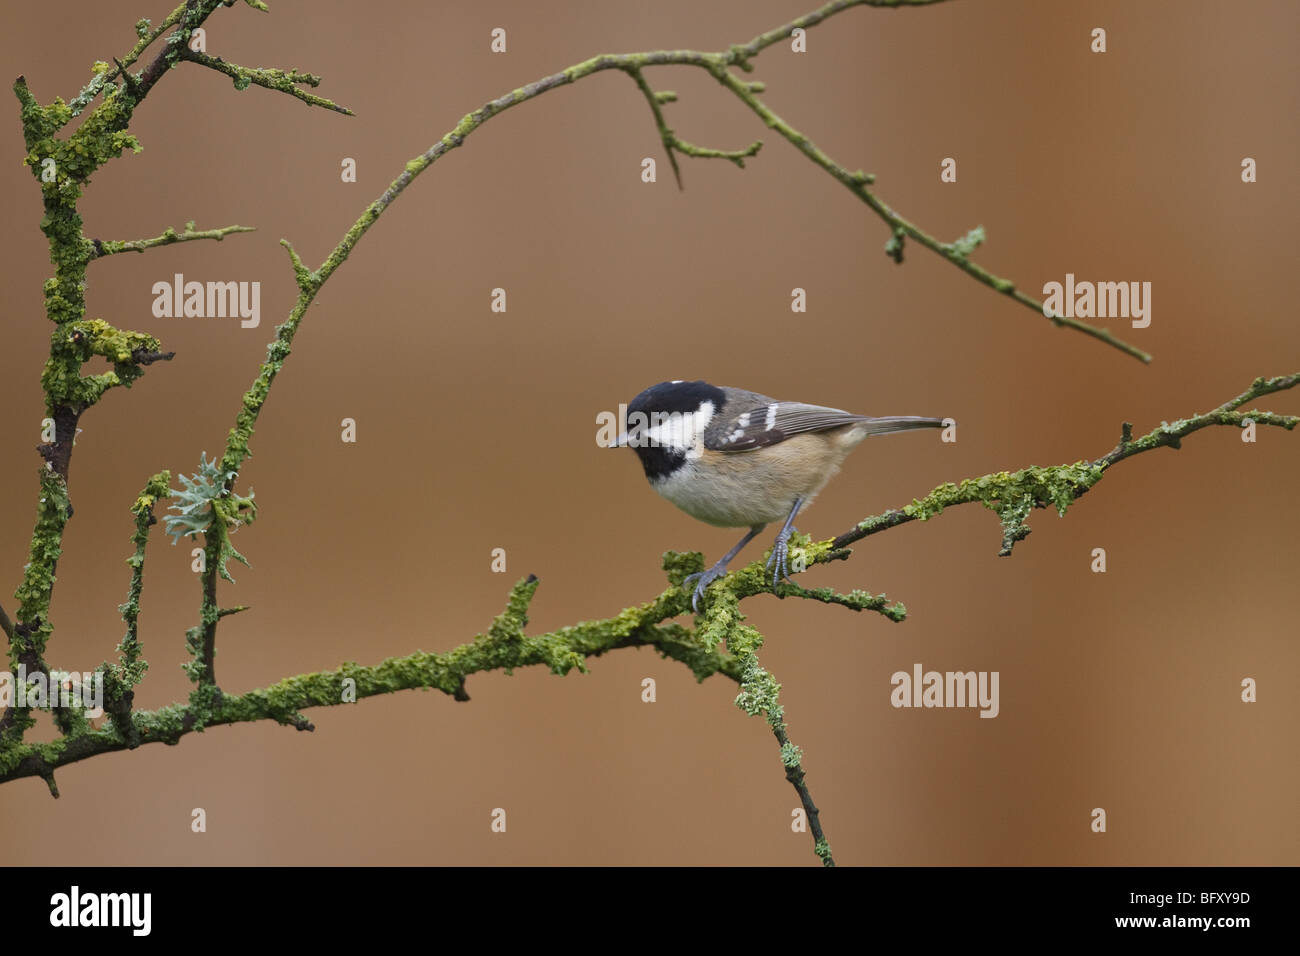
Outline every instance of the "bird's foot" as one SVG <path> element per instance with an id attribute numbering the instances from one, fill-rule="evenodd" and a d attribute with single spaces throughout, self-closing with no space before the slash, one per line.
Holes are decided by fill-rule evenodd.
<path id="1" fill-rule="evenodd" d="M 707 570 L 690 574 L 683 579 L 683 588 L 690 587 L 692 581 L 696 581 L 692 596 L 692 610 L 698 614 L 698 603 L 709 584 L 726 574 L 727 568 L 727 561 L 719 561 Z"/>
<path id="2" fill-rule="evenodd" d="M 789 538 L 798 530 L 792 526 L 788 526 L 778 534 L 767 562 L 766 567 L 773 572 L 772 583 L 774 588 L 783 580 L 789 580 L 788 547 Z"/>

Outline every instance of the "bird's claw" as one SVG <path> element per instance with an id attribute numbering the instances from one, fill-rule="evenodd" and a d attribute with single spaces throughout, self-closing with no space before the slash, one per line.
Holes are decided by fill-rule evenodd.
<path id="1" fill-rule="evenodd" d="M 778 536 L 774 544 L 770 555 L 766 563 L 766 567 L 773 572 L 772 583 L 774 589 L 782 581 L 789 581 L 788 546 L 788 539 L 797 530 L 792 527 L 787 532 Z"/>
<path id="2" fill-rule="evenodd" d="M 688 588 L 693 580 L 697 581 L 693 591 L 691 604 L 693 612 L 698 613 L 698 603 L 709 584 L 726 574 L 726 565 L 720 562 L 707 570 L 690 574 L 683 579 L 683 588 Z"/>

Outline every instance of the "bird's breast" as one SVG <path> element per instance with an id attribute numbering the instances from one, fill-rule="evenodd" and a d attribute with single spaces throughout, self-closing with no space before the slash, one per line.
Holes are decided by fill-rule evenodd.
<path id="1" fill-rule="evenodd" d="M 726 527 L 745 527 L 785 520 L 796 499 L 803 499 L 806 507 L 836 471 L 849 450 L 827 434 L 806 434 L 794 436 L 778 444 L 747 452 L 728 453 L 705 450 L 699 458 L 685 460 L 675 471 L 650 481 L 657 492 L 692 517 L 712 525 Z"/>

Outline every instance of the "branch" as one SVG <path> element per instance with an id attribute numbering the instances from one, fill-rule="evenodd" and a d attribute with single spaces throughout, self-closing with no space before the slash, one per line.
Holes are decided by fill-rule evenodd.
<path id="1" fill-rule="evenodd" d="M 50 617 L 56 568 L 66 524 L 73 514 L 67 483 L 79 418 L 109 387 L 130 386 L 152 362 L 169 358 L 152 335 L 118 330 L 102 320 L 85 321 L 85 274 L 95 248 L 84 236 L 78 202 L 92 173 L 128 148 L 139 151 L 139 141 L 126 131 L 137 106 L 171 65 L 193 29 L 201 25 L 223 0 L 186 0 L 154 31 L 145 20 L 135 25 L 140 42 L 118 65 L 121 87 L 108 83 L 108 64 L 96 64 L 96 76 L 70 106 L 60 99 L 41 107 L 21 75 L 14 83 L 27 155 L 25 161 L 40 185 L 44 207 L 41 228 L 48 241 L 55 274 L 44 285 L 45 316 L 56 325 L 42 379 L 47 414 L 55 423 L 55 440 L 37 447 L 48 467 L 40 473 L 40 493 L 23 581 L 16 592 L 18 621 L 9 642 L 11 668 L 26 666 L 29 673 L 45 673 L 44 649 L 54 629 Z M 34 724 L 30 707 L 10 708 L 0 720 L 0 739 L 20 738 Z M 175 27 L 166 44 L 139 78 L 128 75 L 127 68 L 163 31 Z M 63 140 L 56 136 L 103 89 L 103 101 Z M 114 365 L 111 372 L 83 377 L 80 369 L 97 353 Z M 83 716 L 65 708 L 54 708 L 55 722 L 67 735 Z M 46 781 L 57 796 L 52 776 Z"/>
<path id="2" fill-rule="evenodd" d="M 235 0 L 187 0 L 178 11 L 177 28 L 167 39 L 164 47 L 144 71 L 135 83 L 127 83 L 137 99 L 142 98 L 163 75 L 180 61 L 188 50 L 188 43 L 194 30 L 201 26 L 218 6 L 232 6 Z M 269 9 L 261 0 L 244 0 L 249 7 L 265 12 Z"/>
<path id="3" fill-rule="evenodd" d="M 186 222 L 184 231 L 179 234 L 170 226 L 159 236 L 148 239 L 125 241 L 104 241 L 97 239 L 90 240 L 92 247 L 92 259 L 129 251 L 142 253 L 147 249 L 193 240 L 208 239 L 219 241 L 229 234 L 252 232 L 256 228 L 237 225 L 199 231 L 194 230 L 194 221 Z"/>
<path id="4" fill-rule="evenodd" d="M 126 78 L 126 68 L 133 64 L 145 50 L 163 33 L 178 23 L 188 4 L 183 3 L 168 15 L 157 28 L 151 28 L 151 22 L 147 19 L 142 19 L 134 25 L 139 41 L 133 49 L 120 59 L 114 57 L 114 62 L 118 68 L 117 72 L 110 72 L 109 64 L 102 62 L 95 63 L 95 74 L 91 80 L 69 104 L 71 116 L 76 117 L 103 90 L 105 86 L 120 76 Z"/>
<path id="5" fill-rule="evenodd" d="M 780 685 L 759 663 L 756 652 L 763 642 L 763 635 L 751 626 L 743 623 L 744 617 L 739 608 L 739 600 L 734 593 L 723 590 L 715 598 L 706 611 L 699 633 L 704 645 L 712 649 L 720 640 L 725 639 L 728 650 L 740 665 L 740 692 L 733 703 L 750 716 L 764 715 L 778 742 L 786 777 L 796 791 L 806 814 L 814 841 L 814 850 L 827 868 L 835 865 L 829 843 L 820 825 L 819 813 L 806 783 L 806 776 L 802 766 L 802 751 L 789 740 L 784 717 L 784 708 L 779 699 Z"/>
<path id="6" fill-rule="evenodd" d="M 319 106 L 347 115 L 354 115 L 351 110 L 338 105 L 330 100 L 307 92 L 299 88 L 299 84 L 314 87 L 320 86 L 321 76 L 294 70 L 285 71 L 272 68 L 248 68 L 184 47 L 178 58 L 189 61 L 231 77 L 237 90 L 243 90 L 253 85 L 288 94 L 310 105 Z"/>
<path id="7" fill-rule="evenodd" d="M 812 27 L 838 12 L 859 5 L 886 7 L 927 5 L 945 0 L 834 0 L 818 10 L 752 39 L 748 44 L 732 46 L 728 51 L 713 53 L 689 50 L 599 55 L 504 94 L 463 117 L 458 124 L 424 152 L 406 163 L 405 168 L 382 194 L 369 205 L 316 271 L 306 268 L 287 241 L 282 241 L 290 253 L 300 294 L 286 321 L 277 328 L 276 338 L 268 347 L 267 358 L 254 382 L 245 395 L 222 460 L 223 470 L 237 472 L 250 453 L 248 444 L 272 383 L 290 352 L 293 338 L 317 292 L 396 198 L 424 171 L 448 152 L 463 145 L 467 137 L 493 117 L 545 93 L 605 70 L 621 70 L 636 79 L 647 66 L 684 65 L 705 69 L 721 80 L 732 65 L 751 70 L 748 60 L 763 49 L 789 36 L 792 29 Z M 658 108 L 660 100 L 643 80 L 637 84 L 649 95 L 661 136 L 667 127 Z M 736 162 L 758 150 L 758 143 L 733 155 L 711 150 Z M 670 151 L 684 143 L 668 130 L 673 145 L 665 144 Z M 703 148 L 686 145 L 697 152 Z M 751 85 L 741 84 L 748 91 Z"/>
<path id="8" fill-rule="evenodd" d="M 254 382 L 245 395 L 222 460 L 224 470 L 237 472 L 250 453 L 248 445 L 272 383 L 290 353 L 292 340 L 314 296 L 393 201 L 427 168 L 452 149 L 462 146 L 468 136 L 493 117 L 518 104 L 601 71 L 617 69 L 630 75 L 647 97 L 680 185 L 674 151 L 723 156 L 737 162 L 757 151 L 759 142 L 745 150 L 729 153 L 687 145 L 668 128 L 659 108 L 661 97 L 652 91 L 641 73 L 649 66 L 684 65 L 706 69 L 817 164 L 843 183 L 896 228 L 938 252 L 985 284 L 1041 310 L 1041 304 L 1017 291 L 1011 281 L 994 276 L 967 259 L 975 244 L 969 238 L 949 244 L 940 243 L 898 216 L 864 188 L 874 178 L 862 172 L 849 173 L 762 104 L 754 94 L 762 86 L 742 81 L 727 71 L 733 66 L 751 71 L 750 60 L 762 50 L 788 37 L 794 28 L 807 29 L 852 6 L 918 6 L 943 0 L 834 0 L 820 9 L 719 53 L 684 50 L 597 56 L 496 98 L 471 113 L 420 156 L 413 158 L 379 198 L 372 202 L 316 271 L 306 268 L 289 246 L 300 294 L 286 321 L 278 327 L 276 339 L 268 346 L 267 359 Z M 1150 356 L 1099 329 L 1071 319 L 1053 318 L 1054 323 L 1075 328 L 1146 361 Z"/>
<path id="9" fill-rule="evenodd" d="M 758 139 L 742 150 L 727 151 L 700 147 L 679 138 L 666 123 L 660 105 L 676 101 L 676 94 L 668 91 L 656 92 L 650 86 L 640 68 L 629 68 L 626 72 L 634 81 L 647 100 L 664 146 L 679 189 L 683 188 L 680 170 L 676 160 L 676 151 L 686 155 L 703 158 L 724 158 L 732 161 L 740 168 L 744 168 L 744 159 L 756 155 L 763 143 Z"/>
<path id="10" fill-rule="evenodd" d="M 1062 516 L 1071 503 L 1091 489 L 1111 466 L 1128 458 L 1161 447 L 1179 448 L 1183 437 L 1212 425 L 1241 427 L 1247 420 L 1292 431 L 1300 421 L 1300 417 L 1256 410 L 1241 412 L 1235 410 L 1256 398 L 1295 387 L 1300 381 L 1300 373 L 1272 378 L 1257 378 L 1245 392 L 1204 414 L 1162 425 L 1136 440 L 1131 439 L 1132 426 L 1125 422 L 1120 443 L 1110 452 L 1096 460 L 1049 467 L 1032 466 L 1013 473 L 1003 472 L 940 486 L 909 505 L 870 517 L 828 542 L 829 550 L 839 550 L 870 535 L 917 520 L 924 521 L 941 514 L 946 507 L 977 502 L 998 513 L 1003 520 L 1004 534 L 1000 556 L 1009 555 L 1014 544 L 1031 532 L 1024 522 L 1030 510 L 1054 505 Z"/>
<path id="11" fill-rule="evenodd" d="M 806 814 L 810 831 L 814 841 L 814 852 L 822 859 L 824 867 L 835 867 L 830 845 L 820 824 L 819 812 L 806 783 L 806 774 L 802 765 L 802 750 L 793 744 L 788 737 L 784 721 L 771 725 L 780 747 L 786 778 L 795 789 Z"/>
<path id="12" fill-rule="evenodd" d="M 984 239 L 982 228 L 953 243 L 943 243 L 901 216 L 874 195 L 867 187 L 875 178 L 860 171 L 850 172 L 823 152 L 807 137 L 788 124 L 757 98 L 753 86 L 724 70 L 714 74 L 721 83 L 735 94 L 772 128 L 803 152 L 811 160 L 844 185 L 892 227 L 892 236 L 885 249 L 898 263 L 902 263 L 902 239 L 908 236 L 948 260 L 981 283 L 1033 309 L 1058 326 L 1068 327 L 1098 339 L 1144 362 L 1152 360 L 1150 354 L 1114 336 L 1108 331 L 1071 318 L 1044 315 L 1044 304 L 1016 289 L 1014 282 L 997 276 L 970 260 L 970 251 Z"/>
<path id="13" fill-rule="evenodd" d="M 127 562 L 132 569 L 127 601 L 118 608 L 128 629 L 118 646 L 119 660 L 116 665 L 102 664 L 98 670 L 104 675 L 104 709 L 118 732 L 130 747 L 138 744 L 139 737 L 130 718 L 135 688 L 142 680 L 149 664 L 140 656 L 141 648 L 138 636 L 139 603 L 143 587 L 144 556 L 150 529 L 156 522 L 154 507 L 158 500 L 170 495 L 170 472 L 165 470 L 151 476 L 130 510 L 135 517 L 134 552 Z"/>
<path id="14" fill-rule="evenodd" d="M 699 681 L 720 672 L 742 685 L 735 703 L 748 713 L 765 715 L 779 743 L 786 774 L 807 814 L 816 852 L 826 866 L 835 864 L 803 771 L 801 752 L 789 739 L 778 697 L 780 686 L 759 664 L 756 654 L 763 637 L 743 621 L 739 601 L 759 593 L 800 596 L 863 610 L 871 608 L 900 621 L 906 611 L 862 591 L 846 595 L 784 583 L 772 588 L 762 558 L 710 585 L 695 631 L 669 620 L 690 612 L 690 589 L 681 587 L 686 575 L 704 568 L 703 555 L 667 553 L 663 565 L 671 586 L 650 602 L 601 621 L 581 623 L 533 638 L 526 635 L 527 611 L 539 583 L 533 575 L 516 584 L 503 611 L 483 635 L 444 654 L 416 653 L 368 667 L 347 663 L 333 671 L 290 677 L 271 687 L 237 696 L 223 696 L 212 683 L 202 681 L 188 703 L 133 714 L 125 731 L 114 724 L 96 730 L 84 725 L 53 743 L 12 743 L 0 749 L 0 782 L 31 776 L 43 777 L 54 793 L 53 770 L 68 763 L 150 742 L 177 743 L 184 735 L 210 726 L 270 719 L 304 731 L 312 726 L 300 711 L 413 688 L 438 689 L 458 700 L 467 700 L 466 679 L 476 673 L 545 664 L 555 675 L 586 669 L 585 661 L 622 647 L 653 646 L 664 656 L 688 665 Z M 797 536 L 791 556 L 794 567 L 845 559 L 847 545 L 889 527 L 935 516 L 949 505 L 979 501 L 997 512 L 1014 508 L 1023 524 L 1022 504 L 1064 507 L 1095 485 L 1111 464 L 1164 445 L 1176 446 L 1181 437 L 1214 424 L 1239 426 L 1247 419 L 1293 430 L 1300 417 L 1237 409 L 1255 398 L 1297 386 L 1300 373 L 1254 381 L 1249 389 L 1210 412 L 1163 426 L 1134 441 L 1127 425 L 1120 446 L 1098 461 L 999 473 L 943 486 L 911 505 L 869 518 L 836 539 L 813 543 Z M 241 608 L 219 610 L 217 617 Z"/>
<path id="15" fill-rule="evenodd" d="M 687 664 L 700 682 L 717 672 L 739 682 L 741 666 L 733 655 L 708 650 L 688 629 L 664 621 L 689 607 L 689 597 L 674 585 L 646 605 L 630 608 L 607 620 L 578 624 L 536 637 L 526 636 L 527 610 L 539 582 L 533 575 L 514 585 L 505 610 L 482 635 L 444 654 L 417 652 L 368 667 L 349 662 L 335 670 L 294 676 L 269 687 L 239 695 L 220 695 L 129 715 L 140 744 L 159 742 L 175 744 L 184 736 L 207 727 L 272 719 L 291 727 L 306 723 L 299 711 L 311 707 L 337 706 L 402 690 L 422 688 L 439 690 L 458 700 L 466 700 L 465 679 L 474 674 L 543 664 L 557 676 L 585 667 L 585 661 L 619 648 L 651 646 L 665 657 Z M 0 782 L 33 776 L 50 779 L 57 768 L 101 754 L 128 749 L 133 745 L 112 723 L 49 743 L 22 743 L 0 749 Z M 700 563 L 699 556 L 669 555 L 664 565 L 673 569 Z"/>
<path id="16" fill-rule="evenodd" d="M 217 8 L 234 0 L 185 0 L 155 31 L 145 19 L 135 24 L 139 43 L 117 65 L 115 74 L 105 62 L 95 64 L 95 76 L 70 105 L 60 99 L 41 107 L 21 75 L 14 83 L 29 168 L 40 185 L 44 207 L 41 229 L 48 239 L 55 274 L 44 286 L 46 317 L 57 326 L 42 379 L 47 415 L 55 421 L 55 439 L 38 447 L 48 466 L 40 475 L 41 491 L 22 584 L 18 590 L 17 624 L 10 639 L 10 666 L 24 665 L 33 673 L 46 671 L 43 654 L 54 627 L 50 620 L 55 565 L 61 552 L 64 529 L 73 512 L 66 485 L 79 417 L 109 389 L 121 385 L 129 388 L 149 364 L 171 358 L 154 336 L 119 330 L 101 320 L 85 321 L 86 265 L 102 251 L 84 236 L 78 202 L 92 173 L 128 148 L 139 151 L 139 141 L 127 131 L 135 110 L 157 81 L 176 63 L 190 36 Z M 21 736 L 32 723 L 30 708 L 16 708 L 0 717 L 0 737 Z M 174 28 L 162 48 L 138 78 L 127 69 L 164 31 Z M 84 377 L 80 371 L 93 354 L 107 357 L 113 371 Z M 103 99 L 64 140 L 57 135 L 103 90 Z M 54 718 L 66 734 L 79 715 L 56 707 Z M 266 10 L 261 0 L 246 0 L 250 7 Z"/>
<path id="17" fill-rule="evenodd" d="M 1166 423 L 1136 441 L 1131 440 L 1131 425 L 1125 422 L 1120 443 L 1108 454 L 1097 460 L 1096 465 L 1104 469 L 1134 455 L 1164 446 L 1178 449 L 1184 436 L 1213 425 L 1230 425 L 1240 427 L 1247 418 L 1256 423 L 1292 430 L 1300 420 L 1295 416 L 1281 416 L 1268 412 L 1254 410 L 1243 413 L 1235 411 L 1245 404 L 1262 396 L 1290 389 L 1300 383 L 1300 372 L 1292 375 L 1269 378 L 1257 378 L 1246 391 L 1207 413 L 1171 423 Z"/>

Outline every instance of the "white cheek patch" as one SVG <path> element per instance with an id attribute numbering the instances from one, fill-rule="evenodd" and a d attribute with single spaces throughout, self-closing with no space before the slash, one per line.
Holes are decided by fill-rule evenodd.
<path id="1" fill-rule="evenodd" d="M 683 453 L 689 459 L 699 458 L 703 452 L 703 433 L 711 420 L 715 410 L 712 402 L 706 401 L 693 413 L 671 413 L 664 415 L 651 415 L 651 426 L 644 432 L 651 446 L 667 447 Z"/>

